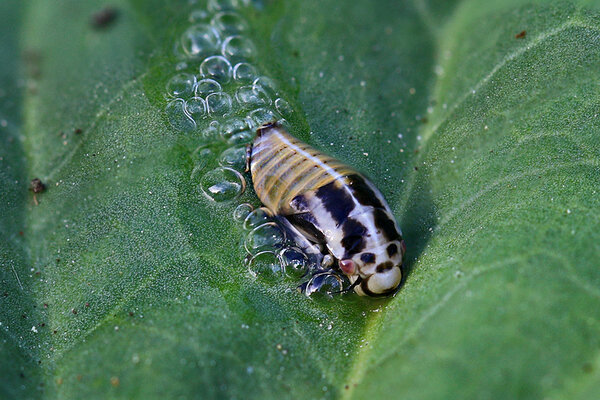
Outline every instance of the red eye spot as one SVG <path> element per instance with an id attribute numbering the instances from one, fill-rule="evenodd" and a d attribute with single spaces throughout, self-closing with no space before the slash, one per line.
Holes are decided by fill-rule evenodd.
<path id="1" fill-rule="evenodd" d="M 355 274 L 355 265 L 353 261 L 349 259 L 345 260 L 341 260 L 339 261 L 339 265 L 342 270 L 345 274 L 350 276 Z"/>

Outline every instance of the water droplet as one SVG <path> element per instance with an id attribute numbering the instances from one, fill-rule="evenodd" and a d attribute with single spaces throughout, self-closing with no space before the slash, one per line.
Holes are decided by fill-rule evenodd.
<path id="1" fill-rule="evenodd" d="M 200 68 L 200 72 L 203 77 L 211 78 L 223 83 L 229 82 L 231 78 L 232 74 L 232 69 L 231 65 L 227 59 L 222 56 L 212 56 L 207 58 L 201 63 Z"/>
<path id="2" fill-rule="evenodd" d="M 337 275 L 333 273 L 329 272 L 325 272 L 316 274 L 307 282 L 305 290 L 305 294 L 308 296 L 322 295 L 331 296 L 343 290 L 343 282 L 341 278 Z"/>
<path id="3" fill-rule="evenodd" d="M 169 96 L 176 97 L 187 97 L 191 96 L 196 79 L 194 75 L 186 73 L 181 73 L 174 76 L 168 81 L 167 86 L 167 92 Z"/>
<path id="4" fill-rule="evenodd" d="M 191 116 L 193 120 L 197 123 L 206 116 L 207 111 L 206 110 L 206 106 L 205 102 L 202 98 L 198 97 L 193 97 L 186 102 L 186 112 Z"/>
<path id="5" fill-rule="evenodd" d="M 222 44 L 221 53 L 228 59 L 232 61 L 240 61 L 246 59 L 251 59 L 256 52 L 256 49 L 252 41 L 245 37 L 239 35 L 235 35 L 227 38 Z"/>
<path id="6" fill-rule="evenodd" d="M 220 46 L 220 38 L 216 30 L 208 24 L 196 24 L 186 30 L 181 37 L 181 46 L 188 57 L 196 59 L 199 59 L 215 51 Z"/>
<path id="7" fill-rule="evenodd" d="M 245 186 L 245 180 L 239 172 L 231 168 L 219 167 L 203 175 L 200 184 L 201 190 L 211 199 L 218 202 L 228 201 L 234 199 L 243 193 Z"/>
<path id="8" fill-rule="evenodd" d="M 226 138 L 230 138 L 234 134 L 248 129 L 249 127 L 246 121 L 242 119 L 236 118 L 231 118 L 224 122 L 221 127 L 221 134 Z"/>
<path id="9" fill-rule="evenodd" d="M 239 34 L 244 31 L 248 29 L 248 25 L 246 21 L 238 14 L 233 12 L 221 12 L 216 14 L 212 20 L 211 23 L 217 30 L 223 34 L 223 36 Z"/>
<path id="10" fill-rule="evenodd" d="M 233 76 L 235 80 L 242 82 L 253 82 L 256 78 L 258 73 L 255 67 L 248 63 L 242 62 L 235 65 L 233 69 Z"/>
<path id="11" fill-rule="evenodd" d="M 282 273 L 280 264 L 276 254 L 270 251 L 263 251 L 247 259 L 247 264 L 250 272 L 254 277 L 266 282 L 273 283 L 277 282 L 282 277 Z"/>
<path id="12" fill-rule="evenodd" d="M 276 109 L 279 113 L 285 117 L 289 117 L 292 114 L 293 110 L 289 103 L 285 100 L 283 98 L 279 98 L 275 100 L 275 105 Z"/>
<path id="13" fill-rule="evenodd" d="M 253 82 L 253 86 L 257 86 L 262 88 L 269 96 L 273 98 L 276 97 L 277 90 L 277 86 L 275 82 L 275 81 L 270 78 L 263 76 L 256 78 Z"/>
<path id="14" fill-rule="evenodd" d="M 241 222 L 245 220 L 249 213 L 253 211 L 253 206 L 247 203 L 243 203 L 239 205 L 238 205 L 235 210 L 234 209 L 233 216 L 234 220 Z"/>
<path id="15" fill-rule="evenodd" d="M 251 142 L 254 138 L 255 134 L 251 131 L 247 130 L 246 131 L 238 132 L 232 135 L 227 141 L 228 144 L 233 144 L 231 145 L 240 144 L 247 144 Z"/>
<path id="16" fill-rule="evenodd" d="M 239 171 L 243 171 L 245 169 L 246 159 L 246 146 L 239 146 L 237 147 L 232 147 L 225 150 L 220 154 L 219 161 L 220 165 L 233 168 Z"/>
<path id="17" fill-rule="evenodd" d="M 258 226 L 271 221 L 272 214 L 266 207 L 261 207 L 249 213 L 247 217 L 245 218 L 243 226 L 245 230 L 250 230 Z"/>
<path id="18" fill-rule="evenodd" d="M 278 120 L 278 116 L 271 110 L 267 108 L 260 108 L 251 112 L 248 116 L 248 121 L 252 128 L 256 128 L 263 124 L 268 122 L 272 122 Z"/>
<path id="19" fill-rule="evenodd" d="M 207 96 L 206 101 L 208 108 L 208 112 L 211 114 L 222 116 L 226 115 L 231 112 L 232 108 L 232 101 L 230 96 L 226 93 L 222 92 L 214 93 Z"/>
<path id="20" fill-rule="evenodd" d="M 221 92 L 221 85 L 213 79 L 203 79 L 198 81 L 195 87 L 195 92 L 196 96 L 204 98 L 212 93 Z"/>
<path id="21" fill-rule="evenodd" d="M 285 240 L 285 235 L 279 226 L 274 222 L 268 222 L 255 228 L 248 233 L 244 245 L 247 252 L 251 254 L 255 254 L 262 251 L 276 249 L 282 247 Z"/>
<path id="22" fill-rule="evenodd" d="M 279 258 L 284 271 L 286 276 L 294 279 L 298 279 L 304 276 L 308 272 L 309 266 L 309 261 L 307 256 L 300 249 L 293 247 L 285 247 L 279 254 Z"/>
<path id="23" fill-rule="evenodd" d="M 196 128 L 196 124 L 185 110 L 185 103 L 183 99 L 175 99 L 167 104 L 165 111 L 167 117 L 170 124 L 175 130 L 180 131 L 186 132 L 194 130 Z"/>
<path id="24" fill-rule="evenodd" d="M 192 11 L 189 16 L 188 19 L 191 23 L 203 22 L 207 20 L 209 16 L 208 12 L 205 12 L 207 11 L 201 9 L 197 9 Z"/>
<path id="25" fill-rule="evenodd" d="M 240 106 L 246 109 L 252 109 L 270 104 L 271 100 L 266 92 L 259 86 L 241 86 L 236 92 L 235 96 Z"/>

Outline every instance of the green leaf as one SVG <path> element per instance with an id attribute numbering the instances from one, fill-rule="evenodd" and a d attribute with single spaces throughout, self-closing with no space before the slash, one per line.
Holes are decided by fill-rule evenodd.
<path id="1" fill-rule="evenodd" d="M 93 1 L 6 1 L 0 3 L 0 296 L 0 398 L 392 398 L 426 399 L 465 398 L 590 399 L 600 391 L 600 283 L 599 119 L 600 43 L 598 1 L 441 1 L 352 2 L 303 0 L 258 2 L 240 11 L 251 27 L 246 35 L 257 45 L 256 68 L 276 82 L 294 111 L 288 119 L 296 136 L 366 172 L 383 192 L 400 222 L 408 247 L 406 284 L 393 298 L 384 300 L 357 298 L 309 299 L 295 291 L 296 279 L 267 281 L 253 277 L 244 264 L 244 229 L 231 215 L 240 202 L 260 203 L 251 189 L 234 202 L 212 203 L 198 189 L 201 174 L 215 167 L 222 147 L 201 136 L 208 122 L 187 134 L 172 129 L 165 114 L 165 87 L 177 64 L 172 45 L 189 25 L 190 11 L 207 8 L 203 1 L 112 0 L 117 17 L 102 27 L 93 27 L 92 15 L 104 7 Z M 29 182 L 37 176 L 47 185 L 43 193 L 29 192 Z"/>

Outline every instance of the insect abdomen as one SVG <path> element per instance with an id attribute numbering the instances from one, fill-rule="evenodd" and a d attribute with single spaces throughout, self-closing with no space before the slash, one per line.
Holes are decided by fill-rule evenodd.
<path id="1" fill-rule="evenodd" d="M 353 169 L 299 141 L 280 128 L 276 123 L 259 129 L 258 135 L 253 144 L 250 167 L 255 191 L 262 202 L 272 211 L 277 214 L 284 214 L 288 211 L 290 202 L 298 195 L 324 186 L 336 180 L 344 180 L 347 175 L 357 174 Z"/>

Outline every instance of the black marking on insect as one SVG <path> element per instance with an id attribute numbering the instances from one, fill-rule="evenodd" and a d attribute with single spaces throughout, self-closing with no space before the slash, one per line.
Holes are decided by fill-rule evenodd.
<path id="1" fill-rule="evenodd" d="M 296 243 L 316 262 L 315 277 L 330 268 L 341 270 L 351 282 L 349 289 L 354 289 L 359 295 L 384 296 L 395 292 L 402 279 L 401 269 L 405 248 L 400 231 L 384 198 L 374 185 L 354 169 L 314 149 L 292 136 L 278 122 L 270 122 L 258 128 L 256 137 L 248 149 L 247 169 L 251 172 L 255 192 L 266 207 L 270 209 Z M 336 262 L 330 267 L 332 258 Z M 310 286 L 305 283 L 302 288 Z"/>

